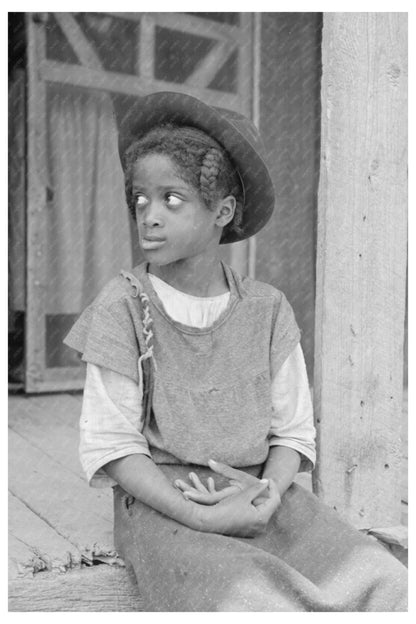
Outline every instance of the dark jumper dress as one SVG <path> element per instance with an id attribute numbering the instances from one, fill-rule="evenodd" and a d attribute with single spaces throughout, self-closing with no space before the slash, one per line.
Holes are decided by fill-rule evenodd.
<path id="1" fill-rule="evenodd" d="M 270 286 L 241 277 L 224 265 L 231 293 L 228 307 L 210 328 L 198 329 L 178 324 L 168 316 L 152 287 L 144 264 L 111 282 L 79 319 L 64 342 L 82 352 L 85 361 L 110 368 L 139 382 L 138 359 L 149 347 L 143 334 L 142 311 L 138 295 L 143 289 L 148 296 L 154 336 L 152 356 L 144 360 L 144 413 L 147 417 L 142 425 L 153 459 L 170 480 L 185 478 L 192 468 L 205 480 L 210 471 L 206 466 L 210 457 L 248 471 L 258 476 L 267 457 L 271 412 L 270 382 L 299 340 L 300 335 L 292 311 L 283 294 Z M 114 488 L 116 547 L 136 577 L 147 611 L 406 611 L 406 569 L 381 546 L 343 522 L 338 515 L 301 487 L 294 484 L 286 492 L 264 535 L 249 539 L 197 532 L 180 524 L 127 495 L 119 486 Z"/>

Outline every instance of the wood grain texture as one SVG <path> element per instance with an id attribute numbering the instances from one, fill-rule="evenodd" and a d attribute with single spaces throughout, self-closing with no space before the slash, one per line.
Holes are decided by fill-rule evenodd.
<path id="1" fill-rule="evenodd" d="M 35 421 L 38 427 L 46 429 L 49 427 L 53 430 L 60 425 L 71 427 L 78 436 L 79 420 L 81 412 L 82 400 L 82 394 L 62 394 L 38 395 L 15 395 L 9 396 L 8 406 L 9 410 L 9 426 L 16 424 L 22 427 L 29 424 L 29 421 Z"/>
<path id="2" fill-rule="evenodd" d="M 52 461 L 57 463 L 56 470 L 59 465 L 70 471 L 80 479 L 85 480 L 78 455 L 79 437 L 79 428 L 78 424 L 81 412 L 81 399 L 77 401 L 69 395 L 45 395 L 37 397 L 9 397 L 9 428 L 27 440 L 32 445 L 50 457 Z M 94 496 L 94 490 L 91 491 Z"/>
<path id="3" fill-rule="evenodd" d="M 242 12 L 239 17 L 240 23 L 240 41 L 238 47 L 237 88 L 241 103 L 241 113 L 250 118 L 256 123 L 254 116 L 254 21 L 254 14 L 247 12 Z"/>
<path id="4" fill-rule="evenodd" d="M 99 57 L 94 47 L 88 39 L 80 26 L 74 17 L 74 16 L 69 13 L 57 12 L 53 15 L 71 46 L 75 54 L 78 58 L 81 64 L 96 69 L 102 69 L 102 65 Z"/>
<path id="5" fill-rule="evenodd" d="M 161 80 L 150 80 L 116 72 L 99 71 L 81 66 L 72 65 L 55 61 L 45 60 L 39 68 L 39 74 L 42 80 L 59 83 L 65 83 L 82 87 L 107 91 L 111 93 L 119 93 L 136 96 L 143 96 L 156 91 L 173 90 L 195 96 L 214 106 L 219 106 L 239 111 L 242 104 L 238 96 L 211 89 L 203 89 L 199 87 Z"/>
<path id="6" fill-rule="evenodd" d="M 105 565 L 99 565 L 91 567 L 60 574 L 45 572 L 39 573 L 33 579 L 17 580 L 12 581 L 9 586 L 9 611 L 35 612 L 40 611 L 50 612 L 69 611 L 87 612 L 91 611 L 100 612 L 143 611 L 143 604 L 136 585 L 131 581 L 125 569 L 115 568 Z"/>
<path id="7" fill-rule="evenodd" d="M 318 435 L 319 459 L 314 478 L 315 492 L 328 504 L 337 509 L 359 528 L 400 524 L 401 415 L 403 388 L 403 346 L 406 266 L 407 105 L 406 56 L 407 22 L 406 13 L 324 13 L 323 43 L 321 176 L 319 190 L 318 223 L 315 376 L 314 393 Z"/>
<path id="8" fill-rule="evenodd" d="M 8 91 L 8 107 L 9 111 L 8 128 L 9 151 L 10 153 L 8 167 L 8 211 L 9 229 L 8 236 L 9 240 L 8 257 L 8 284 L 10 312 L 23 311 L 25 307 L 25 269 L 26 247 L 25 241 L 26 211 L 26 182 L 27 170 L 26 147 L 27 140 L 26 135 L 26 76 L 24 68 L 13 69 Z M 9 319 L 9 332 L 11 328 Z"/>
<path id="9" fill-rule="evenodd" d="M 207 22 L 206 18 L 203 18 L 185 13 L 180 13 L 180 19 L 178 19 L 178 13 L 160 12 L 156 13 L 144 12 L 137 12 L 133 13 L 127 12 L 107 12 L 109 15 L 133 21 L 141 21 L 143 16 L 152 18 L 157 25 L 180 32 L 189 33 L 200 36 L 206 36 L 208 27 L 210 37 L 215 39 L 228 41 L 230 39 L 240 42 L 244 41 L 244 32 L 237 26 L 214 21 Z M 244 13 L 239 15 L 241 20 L 244 15 Z"/>
<path id="10" fill-rule="evenodd" d="M 15 537 L 11 531 L 9 531 L 8 540 L 8 578 L 10 582 L 19 577 L 30 577 L 37 572 L 46 569 L 46 564 L 26 543 Z"/>
<path id="11" fill-rule="evenodd" d="M 155 21 L 153 17 L 149 15 L 143 14 L 140 20 L 140 25 L 138 45 L 139 52 L 138 75 L 143 78 L 149 79 L 150 80 L 154 78 L 155 42 Z"/>
<path id="12" fill-rule="evenodd" d="M 187 78 L 185 83 L 194 86 L 209 88 L 209 85 L 221 67 L 228 59 L 231 54 L 235 49 L 235 45 L 234 42 L 218 41 L 208 54 L 201 59 L 192 73 Z"/>
<path id="13" fill-rule="evenodd" d="M 45 376 L 36 380 L 36 387 L 31 387 L 30 392 L 37 392 L 41 393 L 52 392 L 64 392 L 68 391 L 81 390 L 84 388 L 85 378 L 85 365 L 84 363 L 79 367 L 71 366 L 53 367 L 45 369 Z"/>
<path id="14" fill-rule="evenodd" d="M 81 565 L 81 552 L 74 544 L 60 535 L 44 520 L 34 513 L 21 501 L 14 495 L 9 493 L 9 532 L 12 539 L 23 545 L 24 549 L 16 547 L 15 541 L 9 542 L 9 550 L 10 560 L 13 564 L 9 570 L 9 579 L 25 575 L 31 576 L 39 571 L 56 569 L 63 571 Z"/>
<path id="15" fill-rule="evenodd" d="M 26 215 L 27 241 L 25 343 L 25 392 L 36 391 L 38 382 L 43 381 L 45 372 L 45 331 L 44 314 L 46 298 L 46 255 L 47 227 L 47 198 L 48 176 L 46 158 L 46 84 L 38 79 L 38 71 L 39 65 L 46 54 L 46 39 L 44 26 L 39 21 L 35 21 L 32 14 L 26 13 L 27 48 L 27 180 Z"/>
<path id="16" fill-rule="evenodd" d="M 108 499 L 94 500 L 91 490 L 83 479 L 55 461 L 17 433 L 9 430 L 9 486 L 11 493 L 20 500 L 35 514 L 49 523 L 57 533 L 80 551 L 85 561 L 92 561 L 95 555 L 112 555 L 114 551 L 112 532 L 112 512 L 111 503 Z"/>
<path id="17" fill-rule="evenodd" d="M 71 569 L 87 562 L 108 557 L 113 561 L 114 551 L 112 532 L 112 488 L 100 489 L 88 488 L 78 457 L 79 434 L 78 426 L 81 410 L 81 395 L 62 395 L 20 396 L 9 397 L 9 486 L 11 493 L 9 508 L 9 527 L 11 538 L 9 544 L 10 578 L 35 573 L 44 569 Z"/>

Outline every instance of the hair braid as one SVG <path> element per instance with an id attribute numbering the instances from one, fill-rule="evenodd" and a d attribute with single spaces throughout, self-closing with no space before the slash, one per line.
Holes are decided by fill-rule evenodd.
<path id="1" fill-rule="evenodd" d="M 210 206 L 214 198 L 218 191 L 217 186 L 217 181 L 221 163 L 222 163 L 222 154 L 215 148 L 211 148 L 206 152 L 202 162 L 200 173 L 200 190 L 202 197 L 207 205 Z"/>

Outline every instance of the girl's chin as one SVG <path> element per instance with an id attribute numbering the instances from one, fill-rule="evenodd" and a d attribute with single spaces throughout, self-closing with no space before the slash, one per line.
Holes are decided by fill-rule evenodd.
<path id="1" fill-rule="evenodd" d="M 162 253 L 156 249 L 152 250 L 146 250 L 142 248 L 141 250 L 145 260 L 152 264 L 156 266 L 163 266 L 173 264 L 177 261 L 177 258 Z"/>

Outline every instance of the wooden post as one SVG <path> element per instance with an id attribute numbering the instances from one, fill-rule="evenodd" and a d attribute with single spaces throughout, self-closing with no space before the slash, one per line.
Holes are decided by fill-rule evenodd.
<path id="1" fill-rule="evenodd" d="M 44 379 L 46 334 L 44 318 L 47 292 L 46 275 L 46 262 L 48 177 L 46 161 L 46 84 L 38 80 L 37 74 L 40 63 L 46 56 L 46 36 L 43 24 L 47 19 L 47 13 L 29 13 L 25 15 L 28 36 L 27 55 L 28 78 L 27 87 L 27 211 L 26 302 L 25 339 L 25 392 L 34 392 Z"/>
<path id="2" fill-rule="evenodd" d="M 323 38 L 321 173 L 318 204 L 317 279 L 316 308 L 315 384 L 314 392 L 319 458 L 314 478 L 314 490 L 324 502 L 335 508 L 359 528 L 400 525 L 401 411 L 402 407 L 407 215 L 406 204 L 407 120 L 406 85 L 407 17 L 405 13 L 325 13 L 324 17 Z"/>

